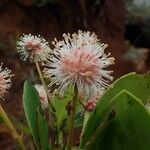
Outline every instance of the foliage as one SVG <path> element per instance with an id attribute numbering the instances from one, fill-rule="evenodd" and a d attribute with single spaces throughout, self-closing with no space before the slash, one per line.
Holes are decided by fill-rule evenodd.
<path id="1" fill-rule="evenodd" d="M 143 149 L 148 150 L 150 145 L 150 141 L 148 140 L 150 137 L 150 133 L 148 132 L 150 129 L 150 115 L 146 108 L 145 108 L 144 104 L 146 104 L 150 95 L 150 75 L 139 75 L 132 73 L 122 77 L 113 84 L 111 88 L 107 91 L 99 103 L 89 119 L 85 128 L 81 143 L 81 149 L 87 146 L 91 138 L 97 130 L 102 125 L 103 125 L 98 134 L 95 141 L 89 145 L 88 149 L 110 149 L 121 150 L 122 148 L 127 150 L 134 149 L 142 150 Z M 116 115 L 111 121 L 106 120 L 111 110 L 114 110 Z"/>
<path id="2" fill-rule="evenodd" d="M 69 103 L 72 99 L 73 93 L 73 88 L 71 87 L 69 87 L 66 91 L 64 95 L 62 96 L 64 97 L 59 96 L 59 95 L 54 93 L 53 95 L 52 102 L 52 103 L 55 108 L 55 112 L 56 122 L 55 124 L 58 132 L 60 132 L 62 127 L 63 127 L 66 121 L 68 116 L 68 112 L 67 108 L 69 104 Z"/>
<path id="3" fill-rule="evenodd" d="M 131 150 L 135 148 L 138 150 L 148 150 L 150 145 L 149 139 L 150 137 L 150 133 L 148 132 L 150 129 L 150 115 L 149 111 L 145 107 L 150 96 L 150 74 L 143 75 L 139 75 L 135 73 L 131 73 L 122 77 L 113 83 L 111 87 L 108 89 L 99 102 L 96 108 L 92 113 L 84 129 L 83 135 L 81 141 L 80 148 L 87 149 L 95 149 L 93 150 L 102 149 L 122 150 L 122 146 L 126 150 Z M 30 83 L 26 81 L 24 87 L 24 107 L 27 120 L 34 139 L 36 144 L 38 148 L 49 149 L 48 142 L 48 133 L 47 124 L 44 116 L 43 111 L 40 105 L 38 95 L 35 89 Z M 69 87 L 62 98 L 56 94 L 53 95 L 52 103 L 56 110 L 55 113 L 56 120 L 54 120 L 57 129 L 58 137 L 60 136 L 62 131 L 62 127 L 68 125 L 63 123 L 66 122 L 68 115 L 67 107 L 72 99 L 73 97 L 73 92 L 72 87 Z M 82 111 L 78 111 L 76 115 L 75 127 L 82 127 L 83 123 L 83 115 Z"/>
<path id="4" fill-rule="evenodd" d="M 38 149 L 47 150 L 48 148 L 48 129 L 47 125 L 43 112 L 40 102 L 39 98 L 38 93 L 34 87 L 27 81 L 26 81 L 24 85 L 23 103 L 25 113 L 27 121 L 28 124 L 32 134 L 33 138 Z"/>

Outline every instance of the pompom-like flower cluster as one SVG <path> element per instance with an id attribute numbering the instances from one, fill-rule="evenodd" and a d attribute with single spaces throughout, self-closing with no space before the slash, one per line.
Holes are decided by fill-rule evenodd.
<path id="1" fill-rule="evenodd" d="M 39 94 L 40 101 L 43 109 L 48 108 L 48 104 L 49 106 L 48 101 L 48 100 L 46 92 L 43 85 L 37 84 L 33 86 L 37 89 L 37 90 Z"/>
<path id="2" fill-rule="evenodd" d="M 21 57 L 24 61 L 28 58 L 31 60 L 29 61 L 34 61 L 35 57 L 37 61 L 42 61 L 46 60 L 50 51 L 50 48 L 48 42 L 43 38 L 39 36 L 41 35 L 37 36 L 31 35 L 32 34 L 27 35 L 23 34 L 23 37 L 22 35 L 20 39 L 17 43 L 17 48 L 19 53 L 20 51 Z"/>
<path id="3" fill-rule="evenodd" d="M 11 74 L 11 70 L 7 69 L 8 68 L 2 69 L 2 65 L 4 64 L 1 64 L 0 67 L 0 98 L 4 100 L 4 98 L 3 98 L 5 94 L 5 93 L 9 92 L 7 91 L 11 86 L 11 77 L 14 75 Z"/>
<path id="4" fill-rule="evenodd" d="M 78 31 L 78 32 L 79 33 L 70 35 L 70 34 L 63 34 L 64 40 L 59 42 L 55 39 L 54 43 L 52 44 L 56 47 L 55 48 L 46 64 L 47 68 L 44 70 L 45 76 L 50 77 L 52 81 L 50 85 L 50 86 L 54 84 L 58 85 L 59 86 L 58 90 L 60 94 L 63 94 L 68 85 L 73 84 L 71 85 L 77 84 L 77 85 L 79 92 L 81 92 L 85 93 L 89 96 L 91 95 L 95 95 L 97 90 L 101 88 L 106 88 L 108 85 L 108 81 L 113 79 L 114 78 L 110 75 L 113 71 L 108 71 L 104 69 L 110 65 L 114 64 L 114 59 L 113 57 L 109 57 L 110 53 L 106 55 L 104 51 L 107 46 L 107 45 L 100 42 L 97 37 L 94 33 Z"/>

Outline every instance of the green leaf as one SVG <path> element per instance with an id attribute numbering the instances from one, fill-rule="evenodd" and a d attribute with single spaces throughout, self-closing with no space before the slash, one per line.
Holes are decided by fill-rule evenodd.
<path id="1" fill-rule="evenodd" d="M 97 120 L 99 120 L 101 113 L 107 108 L 109 104 L 116 95 L 124 89 L 128 91 L 134 95 L 138 98 L 145 104 L 146 104 L 150 96 L 150 76 L 149 74 L 145 75 L 139 75 L 135 73 L 130 73 L 124 76 L 123 76 L 114 82 L 111 86 L 106 92 L 101 99 L 97 105 L 98 109 L 96 111 L 97 115 L 93 118 L 94 117 L 90 117 L 89 118 L 88 122 L 92 122 L 91 126 L 87 125 L 87 128 L 90 130 L 94 129 L 96 124 L 97 124 Z M 95 111 L 90 115 L 92 116 L 93 113 L 95 113 Z"/>
<path id="2" fill-rule="evenodd" d="M 54 94 L 53 98 L 52 99 L 52 103 L 55 108 L 56 112 L 55 110 L 55 114 L 57 122 L 57 129 L 60 130 L 60 128 L 63 124 L 65 119 L 66 121 L 68 114 L 67 110 L 67 106 L 70 101 L 72 101 L 73 95 L 73 88 L 70 86 L 66 91 L 63 97 L 61 97 L 58 95 Z"/>
<path id="3" fill-rule="evenodd" d="M 99 134 L 94 142 L 86 149 L 100 150 L 98 149 L 109 150 L 134 150 L 132 149 L 141 150 L 149 150 L 150 146 L 150 114 L 141 101 L 133 95 L 127 91 L 125 89 L 112 99 L 106 110 L 99 114 L 99 109 L 101 109 L 100 105 L 97 106 L 95 110 L 87 124 L 86 128 L 85 128 L 81 144 L 81 148 L 85 148 L 84 147 L 93 135 L 98 127 L 102 124 L 108 115 L 108 114 L 112 109 L 115 110 L 116 114 L 115 118 L 104 127 L 104 128 Z"/>
<path id="4" fill-rule="evenodd" d="M 134 73 L 130 73 L 128 74 L 123 76 L 114 82 L 101 99 L 99 104 L 103 110 L 101 108 L 101 113 L 107 106 L 108 104 L 112 99 L 115 96 L 124 89 L 128 91 L 134 95 L 141 100 L 145 104 L 147 103 L 148 99 L 150 96 L 150 74 L 142 75 L 141 75 Z"/>
<path id="5" fill-rule="evenodd" d="M 37 110 L 37 118 L 38 122 L 37 120 L 38 127 L 39 139 L 40 140 L 41 150 L 48 150 L 49 149 L 48 134 L 48 128 L 45 117 L 42 116 L 38 108 Z"/>
<path id="6" fill-rule="evenodd" d="M 125 89 L 136 96 L 137 98 L 141 99 L 141 101 L 145 104 L 146 104 L 148 99 L 150 96 L 150 76 L 149 74 L 145 75 L 139 75 L 135 73 L 130 73 L 120 78 L 112 84 L 113 85 L 109 88 L 101 99 L 97 106 L 98 109 L 95 110 L 91 115 L 91 116 L 88 121 L 85 129 L 87 133 L 88 131 L 91 137 L 90 132 L 94 132 L 95 128 L 99 125 L 99 121 L 98 121 L 100 118 L 102 113 L 104 113 L 110 103 L 115 96 L 124 89 Z M 96 116 L 95 114 L 96 112 Z M 91 121 L 91 125 L 90 123 Z"/>
<path id="7" fill-rule="evenodd" d="M 30 84 L 27 80 L 24 84 L 23 99 L 23 105 L 28 125 L 30 129 L 36 145 L 39 145 L 38 130 L 37 122 L 37 118 L 36 111 L 38 107 L 40 112 L 42 114 L 43 114 L 39 98 L 38 93 L 32 84 Z"/>

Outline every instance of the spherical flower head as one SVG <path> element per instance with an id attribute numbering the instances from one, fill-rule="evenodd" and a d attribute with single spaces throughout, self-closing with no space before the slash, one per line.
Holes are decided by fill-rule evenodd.
<path id="1" fill-rule="evenodd" d="M 50 48 L 48 42 L 43 38 L 39 35 L 40 36 L 35 36 L 30 34 L 28 35 L 23 34 L 23 37 L 22 35 L 19 41 L 17 41 L 17 47 L 18 51 L 21 55 L 21 57 L 25 62 L 28 57 L 31 60 L 29 61 L 34 61 L 35 58 L 38 62 L 42 61 L 46 60 L 50 51 Z"/>
<path id="2" fill-rule="evenodd" d="M 62 94 L 63 94 L 68 85 L 72 84 L 73 85 L 77 84 L 77 85 L 79 92 L 83 92 L 87 94 L 87 95 L 91 95 L 95 94 L 98 88 L 108 87 L 108 81 L 113 79 L 114 78 L 110 75 L 113 71 L 108 71 L 104 69 L 110 65 L 114 64 L 114 59 L 113 57 L 109 57 L 110 53 L 106 55 L 103 50 L 107 47 L 107 45 L 102 43 L 98 40 L 96 35 L 94 33 L 78 31 L 78 32 L 79 33 L 70 35 L 71 34 L 65 34 L 63 35 L 64 39 L 63 41 L 59 41 L 59 42 L 55 39 L 53 43 L 55 47 L 54 51 L 53 52 L 46 64 L 47 68 L 44 70 L 46 78 L 47 77 L 51 77 L 52 82 L 51 82 L 50 86 L 54 84 L 58 85 L 59 86 L 58 91 Z"/>
<path id="3" fill-rule="evenodd" d="M 43 86 L 44 85 L 37 84 L 35 85 L 34 86 L 38 92 L 39 94 L 40 101 L 43 109 L 48 108 L 49 104 L 48 105 L 48 100 L 46 92 Z"/>
<path id="4" fill-rule="evenodd" d="M 7 90 L 10 88 L 12 83 L 11 82 L 11 77 L 14 75 L 11 74 L 11 70 L 7 69 L 9 68 L 2 69 L 2 65 L 4 64 L 1 64 L 0 67 L 0 99 L 4 99 L 3 100 L 5 99 L 3 98 L 5 94 L 5 93 L 9 92 Z"/>

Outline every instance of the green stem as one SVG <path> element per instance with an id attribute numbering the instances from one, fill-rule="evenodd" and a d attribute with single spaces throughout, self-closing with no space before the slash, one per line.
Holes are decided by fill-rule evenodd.
<path id="1" fill-rule="evenodd" d="M 3 122 L 4 120 L 4 123 L 7 127 L 15 141 L 17 142 L 20 149 L 21 150 L 25 150 L 25 149 L 21 135 L 18 134 L 20 133 L 18 133 L 9 119 L 7 115 L 3 109 L 1 105 L 0 106 L 0 117 L 1 115 Z"/>
<path id="2" fill-rule="evenodd" d="M 39 64 L 36 58 L 35 57 L 35 62 L 38 73 L 41 81 L 43 85 L 43 86 L 48 98 L 48 102 L 50 107 L 53 112 L 55 112 L 55 109 L 50 100 L 51 100 L 51 98 L 49 94 L 49 92 L 46 85 L 44 80 L 43 77 L 41 70 L 39 66 Z"/>
<path id="3" fill-rule="evenodd" d="M 76 107 L 78 96 L 78 89 L 76 84 L 75 83 L 74 91 L 74 95 L 72 103 L 72 107 L 69 121 L 69 131 L 67 141 L 67 150 L 71 150 L 72 148 L 73 141 L 74 131 L 74 123 L 75 119 Z"/>
<path id="4" fill-rule="evenodd" d="M 34 62 L 35 62 L 36 67 L 41 81 L 43 85 L 45 91 L 47 95 L 48 101 L 48 105 L 49 105 L 48 109 L 50 109 L 48 111 L 50 127 L 52 124 L 52 118 L 51 120 L 52 116 L 51 118 L 52 113 L 51 115 L 52 112 L 54 115 L 55 109 L 51 102 L 51 97 L 50 97 L 48 89 L 44 80 L 43 77 L 39 64 L 36 58 L 35 58 Z M 51 149 L 53 149 L 52 147 Z"/>
<path id="5" fill-rule="evenodd" d="M 82 140 L 83 133 L 87 122 L 89 118 L 90 112 L 86 111 L 84 113 L 84 118 L 82 130 L 81 134 L 81 138 Z"/>

